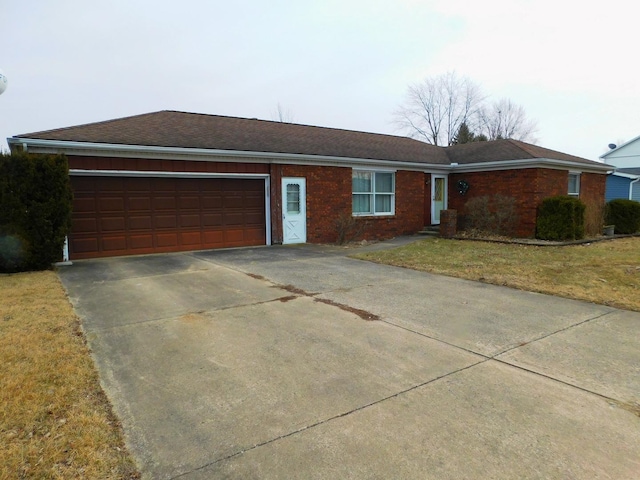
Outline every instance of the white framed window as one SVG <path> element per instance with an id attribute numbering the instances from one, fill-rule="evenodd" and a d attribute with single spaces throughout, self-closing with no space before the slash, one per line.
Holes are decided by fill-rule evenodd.
<path id="1" fill-rule="evenodd" d="M 353 215 L 361 216 L 384 215 L 393 215 L 395 212 L 395 173 L 386 171 L 352 170 L 352 211 Z"/>
<path id="2" fill-rule="evenodd" d="M 573 196 L 579 196 L 580 192 L 580 173 L 573 172 L 569 172 L 568 179 L 568 195 Z"/>

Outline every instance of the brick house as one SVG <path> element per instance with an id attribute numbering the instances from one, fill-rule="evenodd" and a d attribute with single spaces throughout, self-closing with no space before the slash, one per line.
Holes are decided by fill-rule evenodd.
<path id="1" fill-rule="evenodd" d="M 8 139 L 10 147 L 36 153 L 66 153 L 74 192 L 73 228 L 68 242 L 70 259 L 286 243 L 335 243 L 341 229 L 348 228 L 361 239 L 381 239 L 418 232 L 426 225 L 439 224 L 441 211 L 448 208 L 463 210 L 466 201 L 475 196 L 500 193 L 516 198 L 520 220 L 517 232 L 522 237 L 534 236 L 536 208 L 544 197 L 566 193 L 580 196 L 587 204 L 603 204 L 607 165 L 517 141 L 503 140 L 442 148 L 404 137 L 251 119 L 168 111 L 162 111 L 101 122 L 16 136 Z M 464 196 L 457 190 L 462 181 L 470 187 Z"/>

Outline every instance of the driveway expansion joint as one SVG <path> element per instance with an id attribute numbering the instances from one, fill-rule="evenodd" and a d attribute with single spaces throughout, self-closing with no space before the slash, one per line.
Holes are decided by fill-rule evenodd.
<path id="1" fill-rule="evenodd" d="M 175 480 L 195 472 L 200 471 L 217 464 L 244 454 L 245 453 L 295 435 L 304 431 L 315 428 L 333 421 L 364 410 L 392 399 L 397 398 L 405 394 L 443 379 L 459 373 L 491 360 L 492 359 L 484 359 L 465 366 L 423 382 L 377 400 L 342 413 L 303 427 L 263 442 L 259 443 L 203 465 L 186 472 L 174 476 L 169 480 Z"/>

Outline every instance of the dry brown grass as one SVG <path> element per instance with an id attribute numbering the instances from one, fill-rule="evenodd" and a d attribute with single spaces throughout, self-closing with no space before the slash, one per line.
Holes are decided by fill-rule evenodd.
<path id="1" fill-rule="evenodd" d="M 53 479 L 88 478 L 95 479 L 121 479 L 140 478 L 133 463 L 125 448 L 121 429 L 99 384 L 98 377 L 74 312 L 56 275 L 52 272 L 0 275 L 0 426 L 0 479 L 17 479 L 24 478 Z"/>
<path id="2" fill-rule="evenodd" d="M 471 241 L 437 239 L 420 241 L 397 249 L 355 255 L 355 257 L 372 261 L 473 280 L 576 299 L 632 310 L 640 311 L 640 238 L 634 237 L 580 245 L 558 247 L 505 244 Z"/>

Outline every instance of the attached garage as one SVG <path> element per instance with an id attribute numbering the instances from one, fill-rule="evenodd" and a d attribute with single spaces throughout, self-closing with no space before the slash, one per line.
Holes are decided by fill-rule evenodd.
<path id="1" fill-rule="evenodd" d="M 267 241 L 265 178 L 188 178 L 136 176 L 83 176 L 71 176 L 74 193 L 73 224 L 69 242 L 70 259 L 77 259 L 136 254 L 172 252 L 216 248 L 264 245 Z"/>

